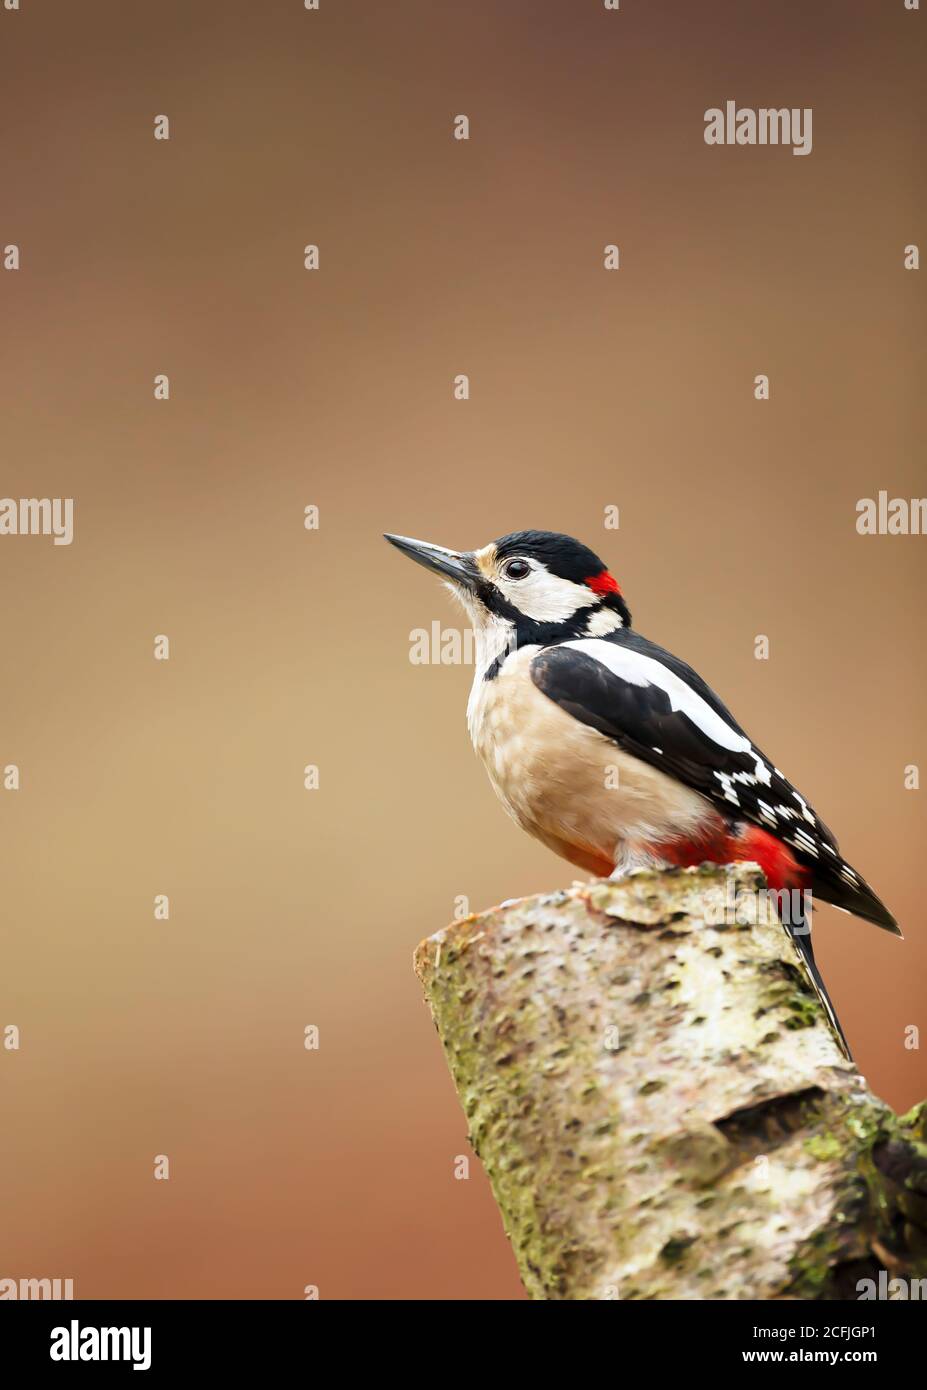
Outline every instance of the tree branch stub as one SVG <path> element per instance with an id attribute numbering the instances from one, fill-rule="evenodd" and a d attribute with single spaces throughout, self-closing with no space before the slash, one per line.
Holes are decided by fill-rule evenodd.
<path id="1" fill-rule="evenodd" d="M 547 1299 L 858 1297 L 856 1282 L 879 1274 L 927 1276 L 927 1152 L 923 1112 L 900 1119 L 875 1097 L 839 1049 L 791 939 L 778 922 L 756 923 L 765 882 L 755 866 L 709 867 L 634 875 L 621 882 L 599 881 L 520 901 L 456 922 L 420 944 L 414 959 L 469 1125 L 471 1143 L 485 1166 L 529 1296 Z"/>

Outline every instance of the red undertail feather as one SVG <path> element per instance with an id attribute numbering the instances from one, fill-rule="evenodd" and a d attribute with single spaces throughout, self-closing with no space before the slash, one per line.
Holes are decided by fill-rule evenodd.
<path id="1" fill-rule="evenodd" d="M 654 847 L 655 854 L 673 864 L 680 866 L 692 866 L 707 862 L 725 864 L 740 862 L 756 862 L 763 871 L 769 888 L 776 891 L 806 887 L 810 876 L 809 870 L 798 861 L 788 846 L 768 832 L 758 827 L 742 826 L 737 834 L 725 827 L 699 837 L 665 843 Z"/>

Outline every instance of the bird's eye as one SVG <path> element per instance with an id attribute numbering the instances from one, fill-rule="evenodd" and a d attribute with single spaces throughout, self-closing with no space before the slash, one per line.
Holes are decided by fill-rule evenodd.
<path id="1" fill-rule="evenodd" d="M 503 571 L 506 577 L 516 580 L 524 578 L 530 573 L 531 567 L 528 562 L 522 559 L 513 559 L 505 564 Z"/>

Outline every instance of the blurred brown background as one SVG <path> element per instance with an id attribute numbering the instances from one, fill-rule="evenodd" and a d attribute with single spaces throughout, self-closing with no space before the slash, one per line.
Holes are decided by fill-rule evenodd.
<path id="1" fill-rule="evenodd" d="M 106 3 L 23 3 L 0 17 L 3 185 L 0 243 L 21 246 L 21 271 L 0 273 L 3 495 L 75 497 L 75 543 L 0 537 L 3 612 L 1 761 L 22 767 L 22 791 L 1 793 L 0 1023 L 21 1027 L 21 1051 L 0 1051 L 3 1116 L 1 1277 L 72 1277 L 82 1297 L 298 1297 L 313 1283 L 325 1298 L 520 1298 L 520 1286 L 485 1179 L 453 1180 L 466 1129 L 409 961 L 417 940 L 448 922 L 460 894 L 473 908 L 570 883 L 576 874 L 508 823 L 469 747 L 463 718 L 470 671 L 409 663 L 411 629 L 459 620 L 439 586 L 381 542 L 384 529 L 467 547 L 524 525 L 570 531 L 600 551 L 621 581 L 640 630 L 691 660 L 820 811 L 907 930 L 904 944 L 829 909 L 818 915 L 818 955 L 863 1072 L 900 1109 L 927 1095 L 927 1053 L 904 1048 L 906 1025 L 927 1026 L 924 792 L 904 790 L 904 766 L 923 763 L 925 538 L 856 535 L 857 498 L 923 495 L 923 277 L 902 267 L 903 246 L 926 240 L 922 175 L 924 16 L 893 0 L 600 4 L 600 0 L 326 1 Z M 813 107 L 813 153 L 705 146 L 703 112 L 732 98 L 742 105 Z M 152 1180 L 154 1155 L 171 1157 L 171 1182 Z M 153 920 L 154 894 L 170 894 L 171 921 Z M 755 374 L 770 374 L 771 401 L 753 400 Z M 451 139 L 457 113 L 471 117 L 470 142 Z M 620 272 L 601 268 L 608 242 L 621 246 Z M 155 374 L 170 375 L 171 401 L 153 400 Z M 321 246 L 319 273 L 302 268 L 306 243 Z M 452 379 L 470 374 L 471 400 L 453 400 Z M 171 661 L 152 659 L 157 633 L 171 637 Z M 303 790 L 305 764 L 319 764 L 320 790 Z M 170 116 L 170 142 L 152 139 L 157 114 Z M 305 1025 L 320 1026 L 320 1051 L 303 1049 Z M 302 527 L 307 504 L 322 510 L 318 533 Z M 771 660 L 754 660 L 756 634 L 769 635 Z M 620 507 L 620 531 L 603 529 L 605 506 Z"/>

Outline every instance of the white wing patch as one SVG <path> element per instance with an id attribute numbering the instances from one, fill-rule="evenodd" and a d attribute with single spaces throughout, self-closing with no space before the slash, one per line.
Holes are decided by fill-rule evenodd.
<path id="1" fill-rule="evenodd" d="M 576 639 L 560 644 L 592 657 L 621 679 L 640 687 L 656 686 L 667 694 L 673 712 L 683 712 L 702 733 L 720 747 L 749 756 L 755 760 L 755 773 L 739 772 L 735 774 L 714 773 L 723 785 L 725 798 L 738 806 L 739 802 L 733 783 L 735 779 L 745 784 L 771 785 L 772 774 L 747 738 L 734 729 L 687 683 L 656 659 L 622 646 L 595 639 Z"/>
<path id="2" fill-rule="evenodd" d="M 655 687 L 666 694 L 672 711 L 685 714 L 704 736 L 720 748 L 745 757 L 753 763 L 753 770 L 727 770 L 712 768 L 712 775 L 719 785 L 720 798 L 757 823 L 766 826 L 793 849 L 815 861 L 839 874 L 844 883 L 857 890 L 862 881 L 834 848 L 803 796 L 789 784 L 780 771 L 764 759 L 746 736 L 733 727 L 687 682 L 656 658 L 625 646 L 591 638 L 577 638 L 561 644 L 596 660 L 617 677 L 639 688 Z M 772 788 L 766 801 L 757 793 L 760 787 Z M 663 749 L 653 746 L 651 751 L 663 757 Z"/>

